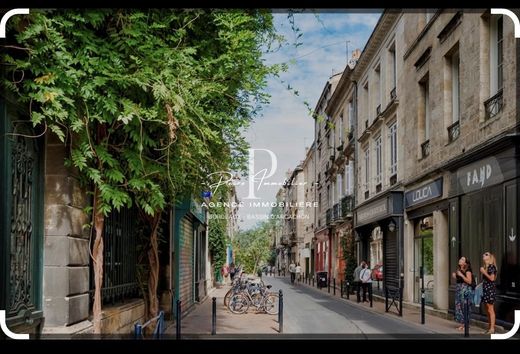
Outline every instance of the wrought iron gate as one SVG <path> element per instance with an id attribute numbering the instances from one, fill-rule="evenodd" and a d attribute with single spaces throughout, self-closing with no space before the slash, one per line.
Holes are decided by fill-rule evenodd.
<path id="1" fill-rule="evenodd" d="M 0 289 L 0 309 L 6 309 L 8 326 L 14 331 L 23 332 L 38 332 L 43 319 L 41 284 L 42 273 L 43 205 L 43 177 L 40 172 L 43 165 L 43 144 L 41 139 L 35 137 L 31 122 L 27 119 L 22 119 L 23 115 L 16 111 L 16 107 L 0 96 L 0 143 L 2 147 L 0 155 L 1 172 L 0 179 L 0 242 L 3 250 L 0 264 L 2 285 Z"/>

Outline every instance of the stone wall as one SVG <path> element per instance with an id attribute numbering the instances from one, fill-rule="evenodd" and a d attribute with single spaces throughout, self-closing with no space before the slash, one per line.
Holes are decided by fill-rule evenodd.
<path id="1" fill-rule="evenodd" d="M 85 191 L 80 188 L 78 180 L 71 169 L 64 166 L 64 162 L 68 148 L 52 134 L 47 136 L 45 159 L 45 187 L 44 216 L 45 234 L 44 251 L 43 304 L 46 327 L 61 326 L 68 326 L 87 319 L 89 312 L 89 230 L 82 227 L 89 222 L 82 209 L 87 205 L 88 200 Z"/>
<path id="2" fill-rule="evenodd" d="M 489 21 L 483 12 L 464 12 L 460 25 L 442 42 L 437 37 L 453 17 L 455 12 L 443 11 L 405 59 L 399 82 L 400 104 L 404 118 L 399 142 L 404 148 L 404 154 L 399 157 L 404 163 L 403 175 L 406 185 L 428 172 L 436 169 L 447 161 L 460 155 L 516 125 L 516 47 L 512 21 L 505 17 L 503 22 L 504 88 L 503 94 L 504 104 L 501 112 L 495 117 L 486 121 L 484 117 L 484 101 L 490 97 L 489 81 Z M 460 137 L 450 143 L 447 129 L 451 124 L 451 83 L 447 58 L 458 42 L 460 57 Z M 430 129 L 430 155 L 425 158 L 421 156 L 421 129 L 418 116 L 419 108 L 419 82 L 427 73 L 429 77 Z M 404 13 L 403 18 L 405 28 L 417 28 L 418 17 L 413 13 Z M 414 65 L 429 46 L 432 49 L 429 58 L 421 67 Z M 411 48 L 409 42 L 405 51 Z"/>
<path id="3" fill-rule="evenodd" d="M 114 306 L 104 306 L 102 316 L 101 322 L 102 334 L 129 334 L 134 332 L 134 326 L 137 322 L 144 323 L 145 315 L 145 304 L 143 299 L 134 299 L 125 304 Z"/>

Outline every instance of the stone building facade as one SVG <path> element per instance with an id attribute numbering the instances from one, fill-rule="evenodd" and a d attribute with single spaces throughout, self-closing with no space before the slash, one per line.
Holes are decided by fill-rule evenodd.
<path id="1" fill-rule="evenodd" d="M 403 284 L 403 211 L 402 206 L 403 190 L 401 182 L 403 177 L 402 145 L 400 141 L 401 131 L 402 109 L 400 84 L 401 80 L 403 47 L 402 42 L 405 29 L 402 23 L 402 12 L 386 10 L 381 16 L 361 55 L 351 76 L 356 86 L 356 105 L 357 135 L 356 154 L 356 204 L 354 225 L 358 242 L 358 261 L 366 260 L 373 271 L 374 293 L 398 300 Z"/>
<path id="2" fill-rule="evenodd" d="M 425 14 L 404 13 L 402 20 L 405 29 L 403 57 L 404 61 L 399 88 L 402 114 L 408 118 L 402 121 L 403 168 L 403 184 L 405 188 L 405 300 L 419 303 L 423 290 L 421 282 L 424 276 L 424 294 L 427 305 L 444 312 L 453 312 L 455 283 L 450 274 L 455 269 L 459 256 L 466 256 L 472 261 L 474 274 L 478 275 L 483 253 L 487 251 L 496 254 L 499 272 L 496 308 L 498 322 L 513 322 L 513 309 L 520 303 L 518 270 L 519 265 L 517 233 L 518 227 L 518 85 L 517 46 L 512 22 L 509 18 L 490 14 L 489 10 L 454 11 L 440 10 Z M 484 314 L 477 310 L 476 317 Z"/>
<path id="3" fill-rule="evenodd" d="M 315 272 L 327 272 L 329 276 L 332 274 L 332 255 L 335 253 L 333 236 L 330 225 L 327 225 L 327 211 L 333 207 L 333 200 L 332 195 L 333 191 L 332 180 L 327 176 L 327 172 L 333 162 L 334 150 L 334 134 L 331 130 L 330 120 L 326 114 L 326 108 L 341 76 L 341 73 L 337 73 L 329 78 L 316 105 L 314 117 L 315 121 L 315 153 L 316 175 L 316 188 L 315 199 L 318 204 L 316 212 L 316 221 L 314 226 L 315 242 L 314 246 L 315 268 Z"/>

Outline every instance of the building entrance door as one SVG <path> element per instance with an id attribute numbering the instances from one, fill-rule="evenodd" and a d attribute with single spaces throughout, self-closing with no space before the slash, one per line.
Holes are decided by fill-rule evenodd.
<path id="1" fill-rule="evenodd" d="M 41 139 L 33 138 L 36 134 L 32 128 L 32 123 L 2 99 L 0 103 L 0 200 L 0 248 L 1 252 L 0 263 L 0 309 L 6 309 L 7 325 L 13 332 L 24 333 L 38 333 L 43 322 L 42 293 L 43 207 L 43 180 L 41 172 L 43 164 L 43 145 Z"/>
<path id="2" fill-rule="evenodd" d="M 428 305 L 433 305 L 433 288 L 434 284 L 433 265 L 433 223 L 432 216 L 428 216 L 417 221 L 415 226 L 414 259 L 414 302 L 419 303 L 421 302 L 422 290 L 424 286 L 425 303 Z"/>

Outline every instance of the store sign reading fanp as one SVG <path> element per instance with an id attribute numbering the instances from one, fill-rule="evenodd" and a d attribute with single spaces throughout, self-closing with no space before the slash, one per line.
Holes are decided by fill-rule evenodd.
<path id="1" fill-rule="evenodd" d="M 503 175 L 496 157 L 490 157 L 471 164 L 459 169 L 457 172 L 458 183 L 463 192 L 466 193 L 485 188 L 503 182 Z"/>

